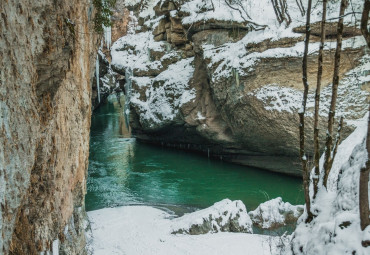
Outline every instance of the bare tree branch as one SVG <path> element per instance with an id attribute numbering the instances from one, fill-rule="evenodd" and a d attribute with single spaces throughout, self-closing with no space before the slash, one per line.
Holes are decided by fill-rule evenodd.
<path id="1" fill-rule="evenodd" d="M 282 19 L 281 21 L 281 15 L 278 10 L 278 5 L 276 1 L 277 0 L 271 0 L 274 10 L 276 16 L 279 23 L 281 24 L 283 21 Z"/>
<path id="2" fill-rule="evenodd" d="M 285 20 L 286 22 L 286 24 L 288 27 L 292 20 L 288 12 L 288 8 L 286 0 L 271 0 L 271 2 L 273 6 L 276 17 L 279 23 L 282 24 Z"/>
<path id="3" fill-rule="evenodd" d="M 327 21 L 338 19 L 343 18 L 349 15 L 360 14 L 362 13 L 360 12 L 351 12 L 347 13 L 338 17 L 334 17 L 326 20 Z"/>
<path id="4" fill-rule="evenodd" d="M 234 10 L 237 10 L 239 12 L 243 19 L 244 19 L 243 16 L 243 12 L 246 15 L 249 20 L 251 20 L 251 18 L 247 11 L 245 9 L 241 0 L 225 0 L 225 2 L 228 6 L 230 8 Z M 235 4 L 239 7 L 233 7 L 232 4 Z"/>
<path id="5" fill-rule="evenodd" d="M 241 0 L 238 0 L 231 2 L 231 0 L 224 0 L 227 6 L 230 8 L 239 12 L 241 17 L 244 21 L 252 26 L 253 30 L 257 30 L 256 31 L 265 29 L 268 26 L 266 25 L 261 25 L 254 22 L 253 22 L 251 18 L 245 9 L 240 1 Z M 234 3 L 236 3 L 238 7 L 236 7 L 232 6 L 232 3 L 236 2 Z M 248 19 L 245 18 L 243 14 L 244 13 L 247 17 Z"/>
<path id="6" fill-rule="evenodd" d="M 297 6 L 298 6 L 302 16 L 306 15 L 305 14 L 305 10 L 303 4 L 302 5 L 302 0 L 296 0 Z"/>

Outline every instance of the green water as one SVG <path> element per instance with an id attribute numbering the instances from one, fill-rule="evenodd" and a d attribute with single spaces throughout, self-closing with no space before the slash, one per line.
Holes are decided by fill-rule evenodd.
<path id="1" fill-rule="evenodd" d="M 280 196 L 286 201 L 295 204 L 303 204 L 303 193 L 300 179 L 257 169 L 235 165 L 184 151 L 180 151 L 147 145 L 136 142 L 130 135 L 124 124 L 123 110 L 117 104 L 113 98 L 109 103 L 98 109 L 92 117 L 89 164 L 87 185 L 86 206 L 87 210 L 94 210 L 114 206 L 138 204 L 155 205 L 172 209 L 177 208 L 205 208 L 225 198 L 242 200 L 246 205 L 248 210 L 254 210 L 261 202 Z"/>

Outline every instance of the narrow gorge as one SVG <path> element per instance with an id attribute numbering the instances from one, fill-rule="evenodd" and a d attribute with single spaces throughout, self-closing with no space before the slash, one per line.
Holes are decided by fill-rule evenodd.
<path id="1" fill-rule="evenodd" d="M 0 0 L 0 255 L 46 254 L 159 254 L 369 254 L 370 228 L 365 222 L 370 208 L 363 207 L 362 179 L 369 167 L 367 150 L 370 145 L 368 134 L 370 79 L 369 30 L 369 0 L 133 0 Z M 334 139 L 330 174 L 326 175 L 328 136 Z M 314 130 L 318 132 L 318 151 L 315 146 Z M 331 114 L 335 114 L 331 130 L 328 125 Z M 300 113 L 305 118 L 302 137 Z M 319 99 L 315 90 L 319 81 L 321 85 Z M 305 65 L 309 90 L 305 90 Z M 315 113 L 319 124 L 315 130 Z M 337 101 L 332 108 L 334 93 Z"/>

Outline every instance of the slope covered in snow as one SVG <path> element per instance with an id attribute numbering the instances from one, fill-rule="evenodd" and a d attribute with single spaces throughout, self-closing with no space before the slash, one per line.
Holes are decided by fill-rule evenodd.
<path id="1" fill-rule="evenodd" d="M 370 247 L 364 248 L 361 244 L 362 241 L 370 238 L 370 227 L 368 227 L 362 232 L 360 228 L 359 207 L 359 197 L 358 197 L 360 169 L 365 165 L 367 158 L 366 144 L 367 124 L 367 115 L 361 121 L 357 123 L 358 127 L 351 135 L 340 144 L 329 178 L 328 192 L 324 187 L 320 189 L 313 203 L 313 210 L 317 212 L 318 216 L 308 225 L 303 222 L 306 216 L 306 212 L 300 219 L 300 223 L 294 233 L 292 246 L 295 254 L 355 254 L 364 255 L 370 253 Z M 323 158 L 320 163 L 323 164 Z"/>
<path id="2" fill-rule="evenodd" d="M 276 27 L 280 26 L 277 21 L 273 7 L 270 0 L 248 1 L 241 1 L 239 0 L 233 1 L 217 0 L 219 1 L 209 0 L 191 0 L 185 2 L 181 7 L 181 11 L 189 15 L 184 19 L 184 23 L 189 24 L 195 23 L 201 21 L 216 20 L 220 21 L 245 22 L 253 22 L 260 25 L 266 25 L 270 27 Z M 287 7 L 289 15 L 292 21 L 292 26 L 302 25 L 305 21 L 305 14 L 303 17 L 300 11 L 296 0 L 287 0 Z M 340 1 L 330 1 L 327 14 L 328 22 L 336 22 L 336 16 L 337 18 L 340 4 Z M 321 1 L 313 0 L 313 9 L 311 17 L 312 24 L 313 23 L 321 20 Z M 351 8 L 347 9 L 347 13 L 354 12 L 360 12 L 362 5 L 362 1 L 351 1 Z M 352 24 L 354 21 L 354 15 L 346 15 L 345 20 L 345 24 Z M 304 8 L 307 8 L 307 0 L 302 1 Z M 360 16 L 359 14 L 355 14 L 355 15 Z"/>

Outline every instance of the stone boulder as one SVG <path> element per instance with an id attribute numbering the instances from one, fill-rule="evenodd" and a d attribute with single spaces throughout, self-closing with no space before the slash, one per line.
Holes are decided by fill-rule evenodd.
<path id="1" fill-rule="evenodd" d="M 169 0 L 162 0 L 164 1 L 159 1 L 154 8 L 155 13 L 157 16 L 168 15 L 169 15 L 169 12 L 176 9 L 176 6 L 175 1 Z"/>
<path id="2" fill-rule="evenodd" d="M 254 225 L 258 226 L 258 227 L 271 230 L 283 226 L 287 224 L 295 224 L 300 216 L 304 213 L 304 205 L 292 205 L 287 202 L 283 202 L 281 197 L 279 197 L 274 199 L 267 201 L 259 205 L 255 210 L 248 213 Z"/>
<path id="3" fill-rule="evenodd" d="M 172 227 L 172 234 L 185 234 L 196 235 L 209 233 L 226 232 L 232 232 L 253 233 L 252 226 L 252 222 L 242 201 L 239 200 L 233 201 L 225 199 L 208 208 L 194 212 L 173 220 Z"/>
<path id="4" fill-rule="evenodd" d="M 167 22 L 166 19 L 161 19 L 158 25 L 153 31 L 153 35 L 157 36 L 158 35 L 162 34 L 166 32 L 166 28 L 165 26 Z"/>
<path id="5" fill-rule="evenodd" d="M 182 33 L 171 32 L 170 38 L 171 43 L 173 43 L 175 45 L 182 45 L 186 43 L 187 41 L 187 40 L 184 34 Z"/>

